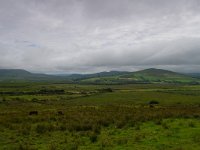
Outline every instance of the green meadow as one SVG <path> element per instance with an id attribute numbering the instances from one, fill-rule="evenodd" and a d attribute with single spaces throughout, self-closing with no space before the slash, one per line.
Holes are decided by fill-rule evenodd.
<path id="1" fill-rule="evenodd" d="M 5 83 L 0 85 L 0 149 L 5 150 L 59 150 L 89 150 L 87 149 L 96 150 L 108 149 L 125 150 L 184 150 L 196 150 L 200 149 L 200 85 L 176 84 L 162 83 L 164 84 L 139 84 L 117 85 L 95 85 L 73 84 L 33 83 Z"/>

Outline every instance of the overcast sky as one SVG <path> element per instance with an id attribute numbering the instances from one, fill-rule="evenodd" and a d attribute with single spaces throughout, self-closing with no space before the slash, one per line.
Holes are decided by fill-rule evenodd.
<path id="1" fill-rule="evenodd" d="M 35 72 L 52 73 L 85 73 L 114 70 L 123 70 L 132 71 L 151 67 L 158 68 L 168 69 L 181 72 L 200 72 L 200 0 L 0 0 L 0 68 L 20 68 Z"/>

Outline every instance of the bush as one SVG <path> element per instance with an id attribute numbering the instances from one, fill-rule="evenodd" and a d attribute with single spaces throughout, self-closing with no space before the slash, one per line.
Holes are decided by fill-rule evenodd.
<path id="1" fill-rule="evenodd" d="M 112 92 L 114 91 L 110 88 L 104 88 L 99 90 L 101 92 Z"/>
<path id="2" fill-rule="evenodd" d="M 6 100 L 5 96 L 4 98 L 3 96 L 2 101 L 5 102 Z"/>
<path id="3" fill-rule="evenodd" d="M 151 105 L 159 104 L 159 102 L 154 100 L 153 100 L 148 103 Z"/>
<path id="4" fill-rule="evenodd" d="M 37 102 L 40 101 L 36 98 L 32 98 L 31 102 L 32 101 L 33 102 Z"/>

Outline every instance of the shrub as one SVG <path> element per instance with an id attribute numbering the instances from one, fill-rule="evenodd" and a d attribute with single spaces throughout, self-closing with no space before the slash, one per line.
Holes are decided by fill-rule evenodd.
<path id="1" fill-rule="evenodd" d="M 159 104 L 159 102 L 154 100 L 148 102 L 150 103 L 148 104 L 152 105 Z"/>
<path id="2" fill-rule="evenodd" d="M 3 96 L 2 101 L 5 102 L 6 100 L 5 96 L 4 98 Z"/>
<path id="3" fill-rule="evenodd" d="M 101 92 L 112 92 L 114 91 L 110 88 L 104 88 L 99 90 Z"/>
<path id="4" fill-rule="evenodd" d="M 29 115 L 38 115 L 38 111 L 31 111 L 30 110 Z"/>
<path id="5" fill-rule="evenodd" d="M 56 113 L 59 115 L 64 115 L 63 111 L 60 111 L 60 110 Z"/>
<path id="6" fill-rule="evenodd" d="M 31 102 L 32 101 L 33 102 L 37 102 L 40 101 L 36 98 L 32 98 Z"/>

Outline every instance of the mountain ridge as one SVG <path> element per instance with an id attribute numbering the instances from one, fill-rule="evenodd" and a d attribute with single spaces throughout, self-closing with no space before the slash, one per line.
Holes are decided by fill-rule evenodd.
<path id="1" fill-rule="evenodd" d="M 190 76 L 185 75 L 180 73 L 177 73 L 172 71 L 160 69 L 152 68 L 148 68 L 150 69 L 146 69 L 134 72 L 128 72 L 122 75 L 113 76 L 111 77 L 93 78 L 82 80 L 82 82 L 87 83 L 94 83 L 99 84 L 103 83 L 106 84 L 114 83 L 118 84 L 127 83 L 165 83 L 197 83 L 197 80 L 199 83 L 199 80 Z"/>
<path id="2" fill-rule="evenodd" d="M 5 81 L 13 81 L 11 82 L 18 81 L 51 81 L 60 82 L 73 83 L 94 84 L 120 84 L 141 83 L 166 83 L 164 82 L 171 83 L 193 83 L 198 82 L 199 84 L 199 79 L 195 78 L 192 76 L 187 75 L 167 70 L 161 69 L 151 68 L 133 72 L 123 71 L 114 71 L 102 72 L 91 74 L 73 74 L 58 76 L 60 75 L 54 75 L 42 74 L 32 73 L 28 71 L 21 69 L 0 69 L 0 82 Z"/>
<path id="3" fill-rule="evenodd" d="M 57 81 L 58 80 L 56 76 L 54 76 L 46 74 L 32 73 L 26 70 L 22 69 L 0 69 L 0 82 L 13 82 L 22 81 L 20 82 L 27 81 L 37 82 L 44 81 L 49 81 L 53 80 Z"/>

